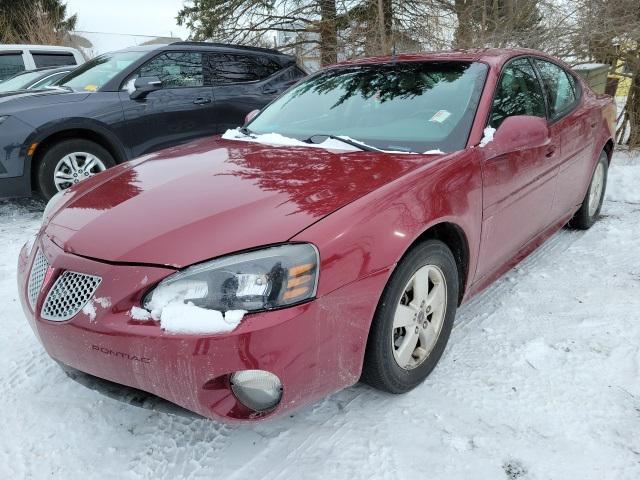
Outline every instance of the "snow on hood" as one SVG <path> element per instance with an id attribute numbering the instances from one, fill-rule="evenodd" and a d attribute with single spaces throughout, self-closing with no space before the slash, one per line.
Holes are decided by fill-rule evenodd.
<path id="1" fill-rule="evenodd" d="M 114 168 L 81 183 L 70 192 L 64 206 L 54 214 L 46 228 L 46 234 L 67 252 L 108 261 L 142 263 L 180 267 L 218 256 L 254 247 L 286 241 L 316 221 L 371 191 L 424 164 L 424 157 L 412 155 L 383 155 L 371 152 L 330 151 L 321 148 L 268 146 L 252 142 L 229 141 L 221 139 L 204 139 L 185 145 L 165 150 Z"/>
<path id="2" fill-rule="evenodd" d="M 315 148 L 319 148 L 331 150 L 356 151 L 361 151 L 362 149 L 339 140 L 335 138 L 327 138 L 322 142 L 316 144 L 304 142 L 294 138 L 284 136 L 277 133 L 255 134 L 246 135 L 237 128 L 235 129 L 228 129 L 222 136 L 223 139 L 259 143 L 266 145 L 283 146 L 293 146 Z M 379 151 L 384 153 L 405 154 L 417 154 L 416 152 L 412 152 L 393 150 L 382 150 L 344 135 L 338 137 L 357 143 L 366 147 L 374 148 Z M 425 154 L 442 154 L 445 153 L 438 149 L 422 152 Z"/>

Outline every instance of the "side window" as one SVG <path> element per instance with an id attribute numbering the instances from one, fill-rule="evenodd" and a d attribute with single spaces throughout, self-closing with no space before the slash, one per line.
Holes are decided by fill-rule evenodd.
<path id="1" fill-rule="evenodd" d="M 158 77 L 162 82 L 162 88 L 171 88 L 200 87 L 204 85 L 203 76 L 202 54 L 195 52 L 168 52 L 155 57 L 140 67 L 140 68 L 133 76 L 133 78 L 152 76 Z"/>
<path id="2" fill-rule="evenodd" d="M 508 116 L 526 115 L 546 117 L 545 101 L 541 85 L 538 81 L 533 68 L 528 59 L 522 58 L 513 61 L 504 68 L 496 90 L 489 123 L 490 127 L 497 128 Z"/>
<path id="3" fill-rule="evenodd" d="M 37 52 L 31 52 L 35 64 L 37 68 L 56 66 L 71 65 L 76 65 L 76 61 L 73 54 L 63 52 L 59 53 Z"/>
<path id="4" fill-rule="evenodd" d="M 14 75 L 15 74 L 25 70 L 23 59 L 21 53 L 5 53 L 7 54 L 0 53 L 0 81 Z"/>
<path id="5" fill-rule="evenodd" d="M 250 82 L 262 80 L 277 72 L 281 68 L 278 63 L 268 57 L 253 55 L 247 55 L 220 53 L 215 53 L 208 56 L 209 59 L 208 64 L 211 72 L 212 80 L 214 85 L 219 85 Z"/>
<path id="6" fill-rule="evenodd" d="M 542 60 L 536 59 L 534 61 L 542 79 L 547 95 L 549 106 L 549 112 L 551 120 L 557 118 L 564 114 L 574 104 L 576 97 L 574 79 L 558 66 L 550 62 Z"/>

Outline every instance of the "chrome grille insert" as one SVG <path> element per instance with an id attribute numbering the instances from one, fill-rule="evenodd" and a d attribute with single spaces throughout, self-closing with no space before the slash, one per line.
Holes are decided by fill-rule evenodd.
<path id="1" fill-rule="evenodd" d="M 71 271 L 65 271 L 56 281 L 46 297 L 42 310 L 41 317 L 48 320 L 57 321 L 62 321 L 70 319 L 80 311 L 88 302 L 98 287 L 101 281 L 100 277 L 88 275 Z"/>
<path id="2" fill-rule="evenodd" d="M 32 308 L 35 308 L 36 302 L 44 280 L 45 274 L 49 266 L 45 256 L 39 249 L 33 262 L 31 271 L 29 277 L 27 290 L 29 302 Z"/>

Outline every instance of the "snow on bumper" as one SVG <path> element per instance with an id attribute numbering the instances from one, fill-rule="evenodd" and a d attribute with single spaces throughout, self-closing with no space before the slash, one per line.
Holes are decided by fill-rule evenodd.
<path id="1" fill-rule="evenodd" d="M 249 369 L 265 370 L 276 374 L 284 385 L 281 403 L 268 415 L 277 414 L 308 403 L 356 382 L 359 377 L 370 322 L 381 291 L 389 274 L 387 270 L 339 289 L 309 303 L 275 311 L 248 315 L 232 333 L 215 335 L 168 334 L 154 321 L 133 319 L 130 313 L 150 287 L 175 271 L 167 268 L 107 264 L 66 253 L 45 236 L 35 242 L 31 253 L 26 246 L 20 254 L 18 269 L 18 285 L 23 309 L 33 330 L 51 357 L 69 366 L 102 378 L 149 392 L 210 418 L 246 419 L 259 417 L 237 401 L 230 388 L 229 377 L 235 371 Z M 47 321 L 40 316 L 43 300 L 56 278 L 67 270 L 99 276 L 103 279 L 94 295 L 93 309 L 85 309 L 66 322 Z M 42 286 L 35 308 L 31 308 L 27 296 L 27 285 L 31 264 L 38 249 L 42 251 L 53 271 Z"/>

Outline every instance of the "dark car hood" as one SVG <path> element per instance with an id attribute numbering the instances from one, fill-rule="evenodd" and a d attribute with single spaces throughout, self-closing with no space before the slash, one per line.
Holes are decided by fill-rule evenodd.
<path id="1" fill-rule="evenodd" d="M 90 92 L 80 92 L 70 91 L 59 88 L 48 88 L 40 90 L 21 90 L 10 92 L 4 92 L 0 93 L 0 113 L 9 113 L 13 109 L 20 110 L 34 106 L 42 106 L 44 102 L 49 105 L 81 101 L 91 94 Z"/>
<path id="2" fill-rule="evenodd" d="M 53 217 L 46 230 L 51 239 L 68 252 L 107 261 L 168 265 L 180 267 L 225 254 L 259 246 L 286 241 L 316 221 L 367 193 L 434 158 L 430 156 L 331 151 L 318 148 L 266 146 L 254 143 L 217 139 L 204 140 L 165 150 L 117 167 L 80 184 L 65 196 L 65 204 Z"/>

